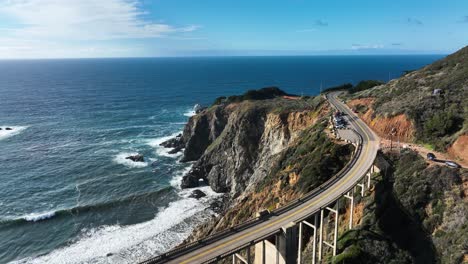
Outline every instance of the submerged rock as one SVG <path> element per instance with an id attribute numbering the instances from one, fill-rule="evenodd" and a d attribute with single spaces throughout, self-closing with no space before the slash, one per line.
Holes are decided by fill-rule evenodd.
<path id="1" fill-rule="evenodd" d="M 192 198 L 200 199 L 201 198 L 207 196 L 205 195 L 207 194 L 202 191 L 197 189 L 193 191 L 192 192 L 189 197 Z"/>
<path id="2" fill-rule="evenodd" d="M 144 156 L 140 154 L 136 154 L 138 155 L 132 155 L 125 158 L 126 159 L 132 160 L 134 162 L 144 162 Z"/>
<path id="3" fill-rule="evenodd" d="M 177 136 L 161 143 L 160 146 L 162 146 L 166 148 L 173 148 L 182 147 L 180 146 L 184 144 L 181 143 L 182 134 L 178 134 Z"/>
<path id="4" fill-rule="evenodd" d="M 6 127 L 5 130 L 14 130 L 12 128 L 8 127 Z"/>
<path id="5" fill-rule="evenodd" d="M 175 147 L 175 148 L 169 151 L 168 150 L 168 154 L 175 154 L 179 152 L 184 148 L 181 147 Z"/>

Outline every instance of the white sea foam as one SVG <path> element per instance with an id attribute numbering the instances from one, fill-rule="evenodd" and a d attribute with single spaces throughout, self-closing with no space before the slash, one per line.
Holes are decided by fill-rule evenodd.
<path id="1" fill-rule="evenodd" d="M 2 140 L 19 134 L 28 127 L 26 126 L 0 126 L 1 129 L 2 127 L 2 130 L 0 130 L 0 140 Z M 13 130 L 6 130 L 7 127 L 11 128 Z"/>
<path id="2" fill-rule="evenodd" d="M 189 117 L 196 115 L 194 114 L 196 114 L 194 110 L 192 109 L 190 110 L 189 110 L 182 115 Z"/>
<path id="3" fill-rule="evenodd" d="M 123 152 L 121 153 L 120 153 L 114 157 L 114 162 L 118 163 L 130 168 L 140 168 L 145 167 L 149 165 L 148 162 L 135 162 L 125 158 L 132 155 L 136 155 L 139 153 L 135 153 Z"/>
<path id="4" fill-rule="evenodd" d="M 188 173 L 192 167 L 192 165 L 190 165 L 185 168 L 177 172 L 174 176 L 170 181 L 171 186 L 176 187 L 174 188 L 180 189 L 180 184 L 184 175 Z"/>
<path id="5" fill-rule="evenodd" d="M 26 215 L 22 217 L 21 218 L 27 221 L 30 221 L 35 222 L 47 219 L 54 217 L 56 212 L 54 211 L 49 211 L 51 212 L 37 213 L 33 213 Z"/>
<path id="6" fill-rule="evenodd" d="M 189 221 L 199 222 L 205 220 L 207 214 L 203 213 L 206 207 L 202 200 L 198 200 L 191 198 L 171 202 L 167 208 L 161 210 L 154 219 L 146 222 L 128 226 L 121 226 L 117 225 L 105 226 L 95 229 L 84 230 L 77 241 L 66 247 L 57 249 L 46 255 L 41 256 L 35 259 L 29 258 L 14 262 L 16 263 L 134 263 L 163 252 L 173 247 L 182 241 L 193 229 L 194 223 L 185 223 Z M 106 257 L 107 253 L 112 253 L 112 256 Z M 173 226 L 175 230 L 170 230 Z"/>
<path id="7" fill-rule="evenodd" d="M 154 139 L 148 140 L 147 143 L 150 146 L 156 149 L 156 154 L 159 156 L 169 157 L 174 158 L 179 157 L 183 154 L 180 151 L 176 153 L 172 154 L 168 153 L 173 149 L 171 148 L 166 148 L 162 146 L 160 146 L 160 144 L 168 140 L 173 138 L 182 133 L 181 131 L 171 135 Z"/>

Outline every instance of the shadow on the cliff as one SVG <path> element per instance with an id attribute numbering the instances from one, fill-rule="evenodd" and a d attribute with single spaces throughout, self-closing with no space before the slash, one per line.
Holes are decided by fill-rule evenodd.
<path id="1" fill-rule="evenodd" d="M 415 263 L 439 263 L 437 253 L 434 245 L 428 233 L 419 222 L 412 217 L 404 208 L 393 190 L 393 172 L 389 169 L 384 174 L 383 181 L 377 183 L 375 187 L 375 200 L 376 206 L 375 215 L 378 220 L 378 226 L 398 247 L 409 252 Z"/>

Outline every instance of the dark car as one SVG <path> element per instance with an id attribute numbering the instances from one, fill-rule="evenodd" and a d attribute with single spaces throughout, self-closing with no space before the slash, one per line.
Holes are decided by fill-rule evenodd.
<path id="1" fill-rule="evenodd" d="M 436 156 L 432 153 L 428 153 L 427 155 L 427 159 L 430 160 L 435 160 Z"/>
<path id="2" fill-rule="evenodd" d="M 261 219 L 266 218 L 270 215 L 270 211 L 265 209 L 266 210 L 262 210 L 258 212 L 257 211 L 256 217 L 260 218 Z"/>

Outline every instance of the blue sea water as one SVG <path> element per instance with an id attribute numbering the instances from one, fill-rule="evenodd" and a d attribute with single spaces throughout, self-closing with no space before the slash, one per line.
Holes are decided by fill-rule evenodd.
<path id="1" fill-rule="evenodd" d="M 276 85 L 290 93 L 316 95 L 319 91 L 321 82 L 324 87 L 367 79 L 386 80 L 400 76 L 404 70 L 416 69 L 439 59 L 441 55 L 420 56 L 316 56 L 294 57 L 241 57 L 49 60 L 0 61 L 0 162 L 0 263 L 132 263 L 160 253 L 181 242 L 196 224 L 207 219 L 212 213 L 207 207 L 216 196 L 208 187 L 201 187 L 210 195 L 200 200 L 188 198 L 190 191 L 178 189 L 180 178 L 191 166 L 179 162 L 180 154 L 170 154 L 158 144 L 179 133 L 188 119 L 194 104 L 209 105 L 217 96 L 238 94 L 250 89 Z M 134 163 L 124 158 L 133 153 L 142 153 L 145 157 L 145 163 Z M 7 132 L 4 127 L 13 127 Z"/>

